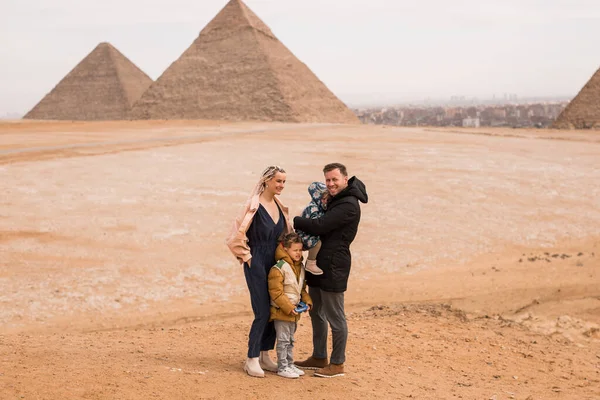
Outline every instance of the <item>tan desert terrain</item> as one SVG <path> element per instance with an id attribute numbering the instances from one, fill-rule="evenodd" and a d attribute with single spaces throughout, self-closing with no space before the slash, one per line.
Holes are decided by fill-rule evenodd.
<path id="1" fill-rule="evenodd" d="M 0 123 L 0 399 L 271 399 L 294 398 L 335 399 L 600 399 L 600 132 L 547 130 L 403 128 L 353 125 L 152 121 L 96 123 L 16 121 Z M 323 379 L 308 375 L 292 382 L 269 373 L 265 379 L 250 378 L 241 371 L 252 314 L 242 271 L 223 243 L 233 219 L 264 166 L 278 163 L 288 171 L 287 186 L 280 199 L 297 215 L 308 201 L 307 185 L 322 178 L 321 166 L 332 161 L 342 162 L 366 184 L 369 195 L 356 241 L 352 245 L 353 267 L 346 300 L 350 331 L 345 378 Z M 310 320 L 304 316 L 298 329 L 295 358 L 304 359 L 311 351 Z"/>

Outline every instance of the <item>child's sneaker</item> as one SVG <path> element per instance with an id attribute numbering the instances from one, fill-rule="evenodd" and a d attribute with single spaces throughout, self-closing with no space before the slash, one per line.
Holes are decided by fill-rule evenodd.
<path id="1" fill-rule="evenodd" d="M 321 275 L 323 274 L 323 270 L 318 267 L 317 264 L 316 260 L 307 260 L 305 266 L 305 270 L 310 273 L 314 275 Z"/>
<path id="2" fill-rule="evenodd" d="M 300 376 L 306 375 L 305 374 L 305 373 L 302 369 L 298 368 L 295 364 L 292 364 L 290 367 L 292 370 Z"/>
<path id="3" fill-rule="evenodd" d="M 299 378 L 299 374 L 295 372 L 290 366 L 286 367 L 282 370 L 278 371 L 277 374 L 278 375 L 285 378 L 290 378 L 294 379 L 295 378 Z"/>

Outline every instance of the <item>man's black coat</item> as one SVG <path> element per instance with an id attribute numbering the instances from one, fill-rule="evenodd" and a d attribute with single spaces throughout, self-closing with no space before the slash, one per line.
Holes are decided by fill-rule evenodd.
<path id="1" fill-rule="evenodd" d="M 361 215 L 359 202 L 368 203 L 368 197 L 365 186 L 357 177 L 351 177 L 348 182 L 348 186 L 334 197 L 329 200 L 326 211 L 323 217 L 316 219 L 311 219 L 299 217 L 294 217 L 294 228 L 312 235 L 320 235 L 322 246 L 317 257 L 317 265 L 324 271 L 323 275 L 316 276 L 309 273 L 306 274 L 308 286 L 318 287 L 322 290 L 330 292 L 346 292 L 351 266 L 351 255 L 349 247 L 356 235 Z"/>

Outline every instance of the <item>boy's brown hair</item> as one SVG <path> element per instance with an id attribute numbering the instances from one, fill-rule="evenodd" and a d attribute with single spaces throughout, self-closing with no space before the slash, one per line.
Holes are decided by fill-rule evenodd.
<path id="1" fill-rule="evenodd" d="M 285 235 L 281 238 L 281 242 L 284 248 L 289 248 L 295 243 L 302 243 L 300 236 L 296 233 L 292 232 Z"/>

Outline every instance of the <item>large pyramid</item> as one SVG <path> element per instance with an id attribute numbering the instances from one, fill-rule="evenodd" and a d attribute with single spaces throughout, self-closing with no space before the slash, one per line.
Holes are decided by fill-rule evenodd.
<path id="1" fill-rule="evenodd" d="M 231 0 L 201 32 L 199 36 L 192 44 L 150 87 L 133 107 L 131 115 L 132 119 L 186 119 L 253 120 L 299 122 L 359 123 L 357 117 L 301 62 L 278 40 L 267 26 L 241 0 Z"/>
<path id="2" fill-rule="evenodd" d="M 126 119 L 131 108 L 153 81 L 142 71 L 109 43 L 101 43 L 87 56 L 54 87 L 24 118 L 29 119 L 76 120 L 121 120 Z"/>
<path id="3" fill-rule="evenodd" d="M 552 126 L 553 128 L 562 129 L 583 129 L 596 128 L 600 129 L 600 68 L 595 73 L 577 95 L 567 106 L 558 117 Z"/>

